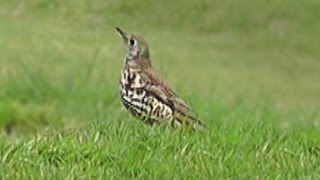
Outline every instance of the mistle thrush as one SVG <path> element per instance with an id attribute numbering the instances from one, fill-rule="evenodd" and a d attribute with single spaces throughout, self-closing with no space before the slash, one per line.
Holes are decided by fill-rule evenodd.
<path id="1" fill-rule="evenodd" d="M 189 105 L 185 103 L 182 99 L 177 96 L 175 92 L 171 89 L 163 79 L 155 70 L 151 65 L 150 54 L 147 42 L 142 37 L 138 35 L 126 32 L 116 26 L 116 29 L 123 39 L 127 50 L 127 54 L 124 62 L 124 66 L 121 72 L 120 87 L 120 92 L 122 104 L 136 117 L 142 120 L 147 124 L 153 125 L 164 122 L 171 124 L 175 127 L 185 124 L 192 126 L 192 128 L 196 130 L 205 128 L 205 124 L 199 120 L 192 110 Z"/>

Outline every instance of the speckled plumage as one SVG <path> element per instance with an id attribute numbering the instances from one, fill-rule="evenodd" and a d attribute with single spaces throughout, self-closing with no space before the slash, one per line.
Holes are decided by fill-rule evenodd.
<path id="1" fill-rule="evenodd" d="M 146 41 L 140 36 L 125 32 L 119 28 L 116 28 L 119 33 L 122 37 L 127 47 L 128 52 L 124 62 L 124 66 L 121 72 L 120 85 L 120 94 L 122 103 L 127 110 L 136 117 L 151 125 L 157 124 L 163 122 L 169 123 L 176 127 L 185 124 L 191 125 L 195 129 L 201 129 L 205 127 L 205 124 L 196 117 L 189 105 L 188 105 L 180 98 L 174 92 L 154 69 L 151 64 L 148 45 Z"/>

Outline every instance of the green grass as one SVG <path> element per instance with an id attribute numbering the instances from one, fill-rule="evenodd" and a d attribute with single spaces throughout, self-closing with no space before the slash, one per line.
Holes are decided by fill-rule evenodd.
<path id="1" fill-rule="evenodd" d="M 4 179 L 90 178 L 111 179 L 129 178 L 168 179 L 253 179 L 320 179 L 318 161 L 320 154 L 320 100 L 320 58 L 319 43 L 320 39 L 319 2 L 315 0 L 293 1 L 284 0 L 278 2 L 245 0 L 240 2 L 230 0 L 224 1 L 156 1 L 152 3 L 145 1 L 91 1 L 34 0 L 30 1 L 1 1 L 0 12 L 0 130 L 0 176 Z M 124 47 L 114 28 L 116 25 L 143 35 L 149 43 L 154 65 L 181 97 L 191 104 L 193 108 L 209 126 L 205 132 L 195 133 L 186 128 L 175 130 L 165 127 L 150 128 L 130 116 L 120 105 L 118 91 L 119 74 L 124 56 Z"/>

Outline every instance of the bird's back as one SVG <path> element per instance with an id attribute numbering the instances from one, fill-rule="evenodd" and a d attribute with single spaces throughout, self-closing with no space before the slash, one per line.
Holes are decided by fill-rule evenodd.
<path id="1" fill-rule="evenodd" d="M 191 125 L 196 129 L 201 129 L 205 127 L 205 125 L 196 115 L 190 106 L 177 95 L 169 86 L 165 81 L 158 73 L 157 73 L 158 72 L 151 67 L 146 69 L 141 73 L 142 77 L 146 83 L 145 89 L 146 89 L 156 95 L 158 99 L 162 102 L 166 104 L 172 109 L 173 113 L 173 117 L 176 122 L 177 120 L 179 124 L 186 124 Z"/>

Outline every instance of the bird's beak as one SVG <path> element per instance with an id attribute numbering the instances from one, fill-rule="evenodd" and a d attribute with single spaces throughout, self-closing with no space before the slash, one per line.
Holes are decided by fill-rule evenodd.
<path id="1" fill-rule="evenodd" d="M 122 30 L 118 27 L 116 27 L 116 29 L 125 42 L 126 43 L 127 43 L 129 38 L 128 37 L 128 33 L 127 33 L 123 30 Z"/>

